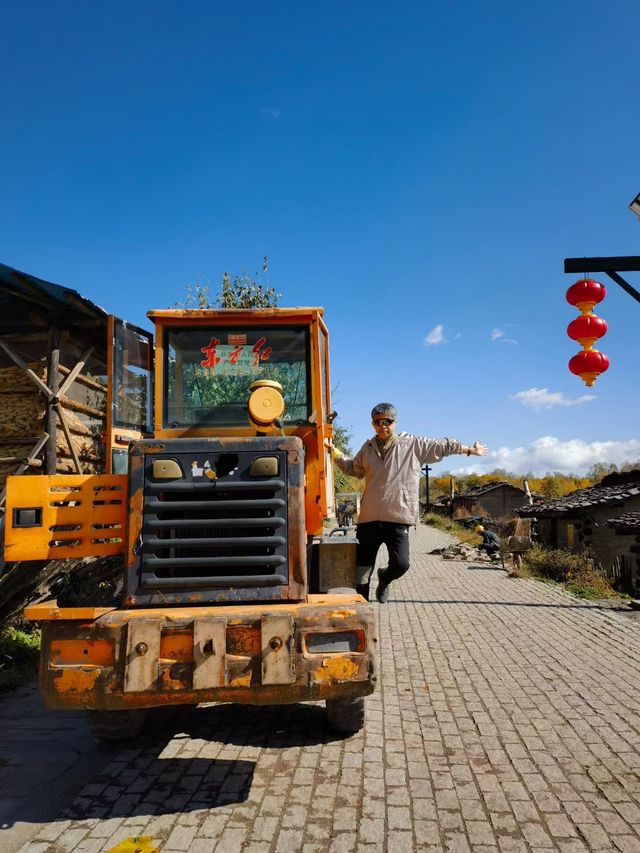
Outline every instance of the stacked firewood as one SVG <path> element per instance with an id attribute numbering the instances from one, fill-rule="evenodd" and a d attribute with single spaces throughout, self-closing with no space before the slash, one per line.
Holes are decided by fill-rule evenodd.
<path id="1" fill-rule="evenodd" d="M 21 438 L 26 436 L 37 435 L 38 426 L 41 425 L 45 410 L 44 398 L 35 385 L 21 369 L 17 367 L 5 367 L 0 369 L 0 435 L 3 439 L 15 437 Z M 40 362 L 28 365 L 40 379 L 46 382 L 46 368 Z M 2 456 L 9 455 L 3 452 Z"/>
<path id="2" fill-rule="evenodd" d="M 0 458 L 14 460 L 0 463 L 0 490 L 4 485 L 5 478 L 14 472 L 30 452 L 45 429 L 46 403 L 45 396 L 29 378 L 23 370 L 16 366 L 0 368 Z M 83 423 L 76 413 L 63 407 L 64 413 L 74 447 L 84 473 L 93 473 L 102 470 L 101 444 L 96 432 Z M 75 471 L 72 455 L 59 420 L 56 438 L 57 454 L 57 472 L 62 473 L 71 473 Z M 43 382 L 47 382 L 46 367 L 41 361 L 27 365 Z M 27 473 L 39 473 L 42 468 L 29 468 Z"/>

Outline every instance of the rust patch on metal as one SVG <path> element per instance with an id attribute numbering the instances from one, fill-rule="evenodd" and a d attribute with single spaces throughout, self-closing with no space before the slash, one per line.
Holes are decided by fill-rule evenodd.
<path id="1" fill-rule="evenodd" d="M 144 448 L 140 447 L 140 454 L 155 454 L 164 452 L 166 448 L 166 445 L 159 443 L 157 444 L 145 444 Z M 132 453 L 136 452 L 137 448 L 133 449 Z"/>
<path id="2" fill-rule="evenodd" d="M 319 665 L 314 668 L 313 675 L 317 682 L 326 683 L 349 681 L 357 677 L 360 671 L 360 662 L 349 657 L 331 656 L 322 659 Z"/>
<path id="3" fill-rule="evenodd" d="M 88 695 L 94 694 L 94 689 L 101 674 L 101 670 L 97 668 L 72 668 L 70 667 L 57 671 L 56 686 L 59 693 L 65 695 L 71 699 L 76 698 L 74 705 L 83 705 L 83 702 L 77 702 L 77 700 Z"/>
<path id="4" fill-rule="evenodd" d="M 250 625 L 232 625 L 227 627 L 227 653 L 231 655 L 238 655 L 242 656 L 253 657 L 261 654 L 261 637 L 260 622 Z"/>
<path id="5" fill-rule="evenodd" d="M 142 524 L 143 502 L 143 488 L 137 488 L 132 493 L 130 497 L 129 504 L 128 535 L 128 565 L 130 566 L 134 564 L 136 557 L 136 552 L 141 532 Z"/>

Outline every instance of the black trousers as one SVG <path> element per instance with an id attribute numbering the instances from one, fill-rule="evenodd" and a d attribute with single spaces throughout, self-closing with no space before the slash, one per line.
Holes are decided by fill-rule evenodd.
<path id="1" fill-rule="evenodd" d="M 357 590 L 368 601 L 371 576 L 379 548 L 382 544 L 386 545 L 389 555 L 389 563 L 387 567 L 381 570 L 381 580 L 387 584 L 405 574 L 410 567 L 409 556 L 409 525 L 386 522 L 373 521 L 358 524 L 356 534 L 358 542 L 356 559 L 357 565 Z"/>

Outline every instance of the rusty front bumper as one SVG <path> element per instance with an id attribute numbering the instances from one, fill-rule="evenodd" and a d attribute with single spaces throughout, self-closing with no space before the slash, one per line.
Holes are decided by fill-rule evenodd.
<path id="1" fill-rule="evenodd" d="M 306 603 L 125 610 L 57 608 L 52 602 L 26 609 L 26 617 L 42 623 L 40 682 L 46 704 L 52 708 L 118 709 L 218 701 L 257 704 L 282 704 L 331 698 L 352 698 L 369 694 L 375 689 L 376 628 L 374 611 L 359 595 L 310 595 Z"/>

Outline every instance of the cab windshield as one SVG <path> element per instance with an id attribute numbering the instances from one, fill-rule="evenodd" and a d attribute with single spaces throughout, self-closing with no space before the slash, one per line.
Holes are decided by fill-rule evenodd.
<path id="1" fill-rule="evenodd" d="M 246 405 L 251 383 L 259 378 L 276 381 L 282 385 L 286 408 L 283 420 L 292 425 L 308 423 L 310 416 L 309 329 L 297 327 L 266 326 L 262 328 L 222 327 L 169 328 L 166 332 L 165 359 L 165 401 L 164 424 L 167 428 L 190 426 L 248 426 Z"/>

